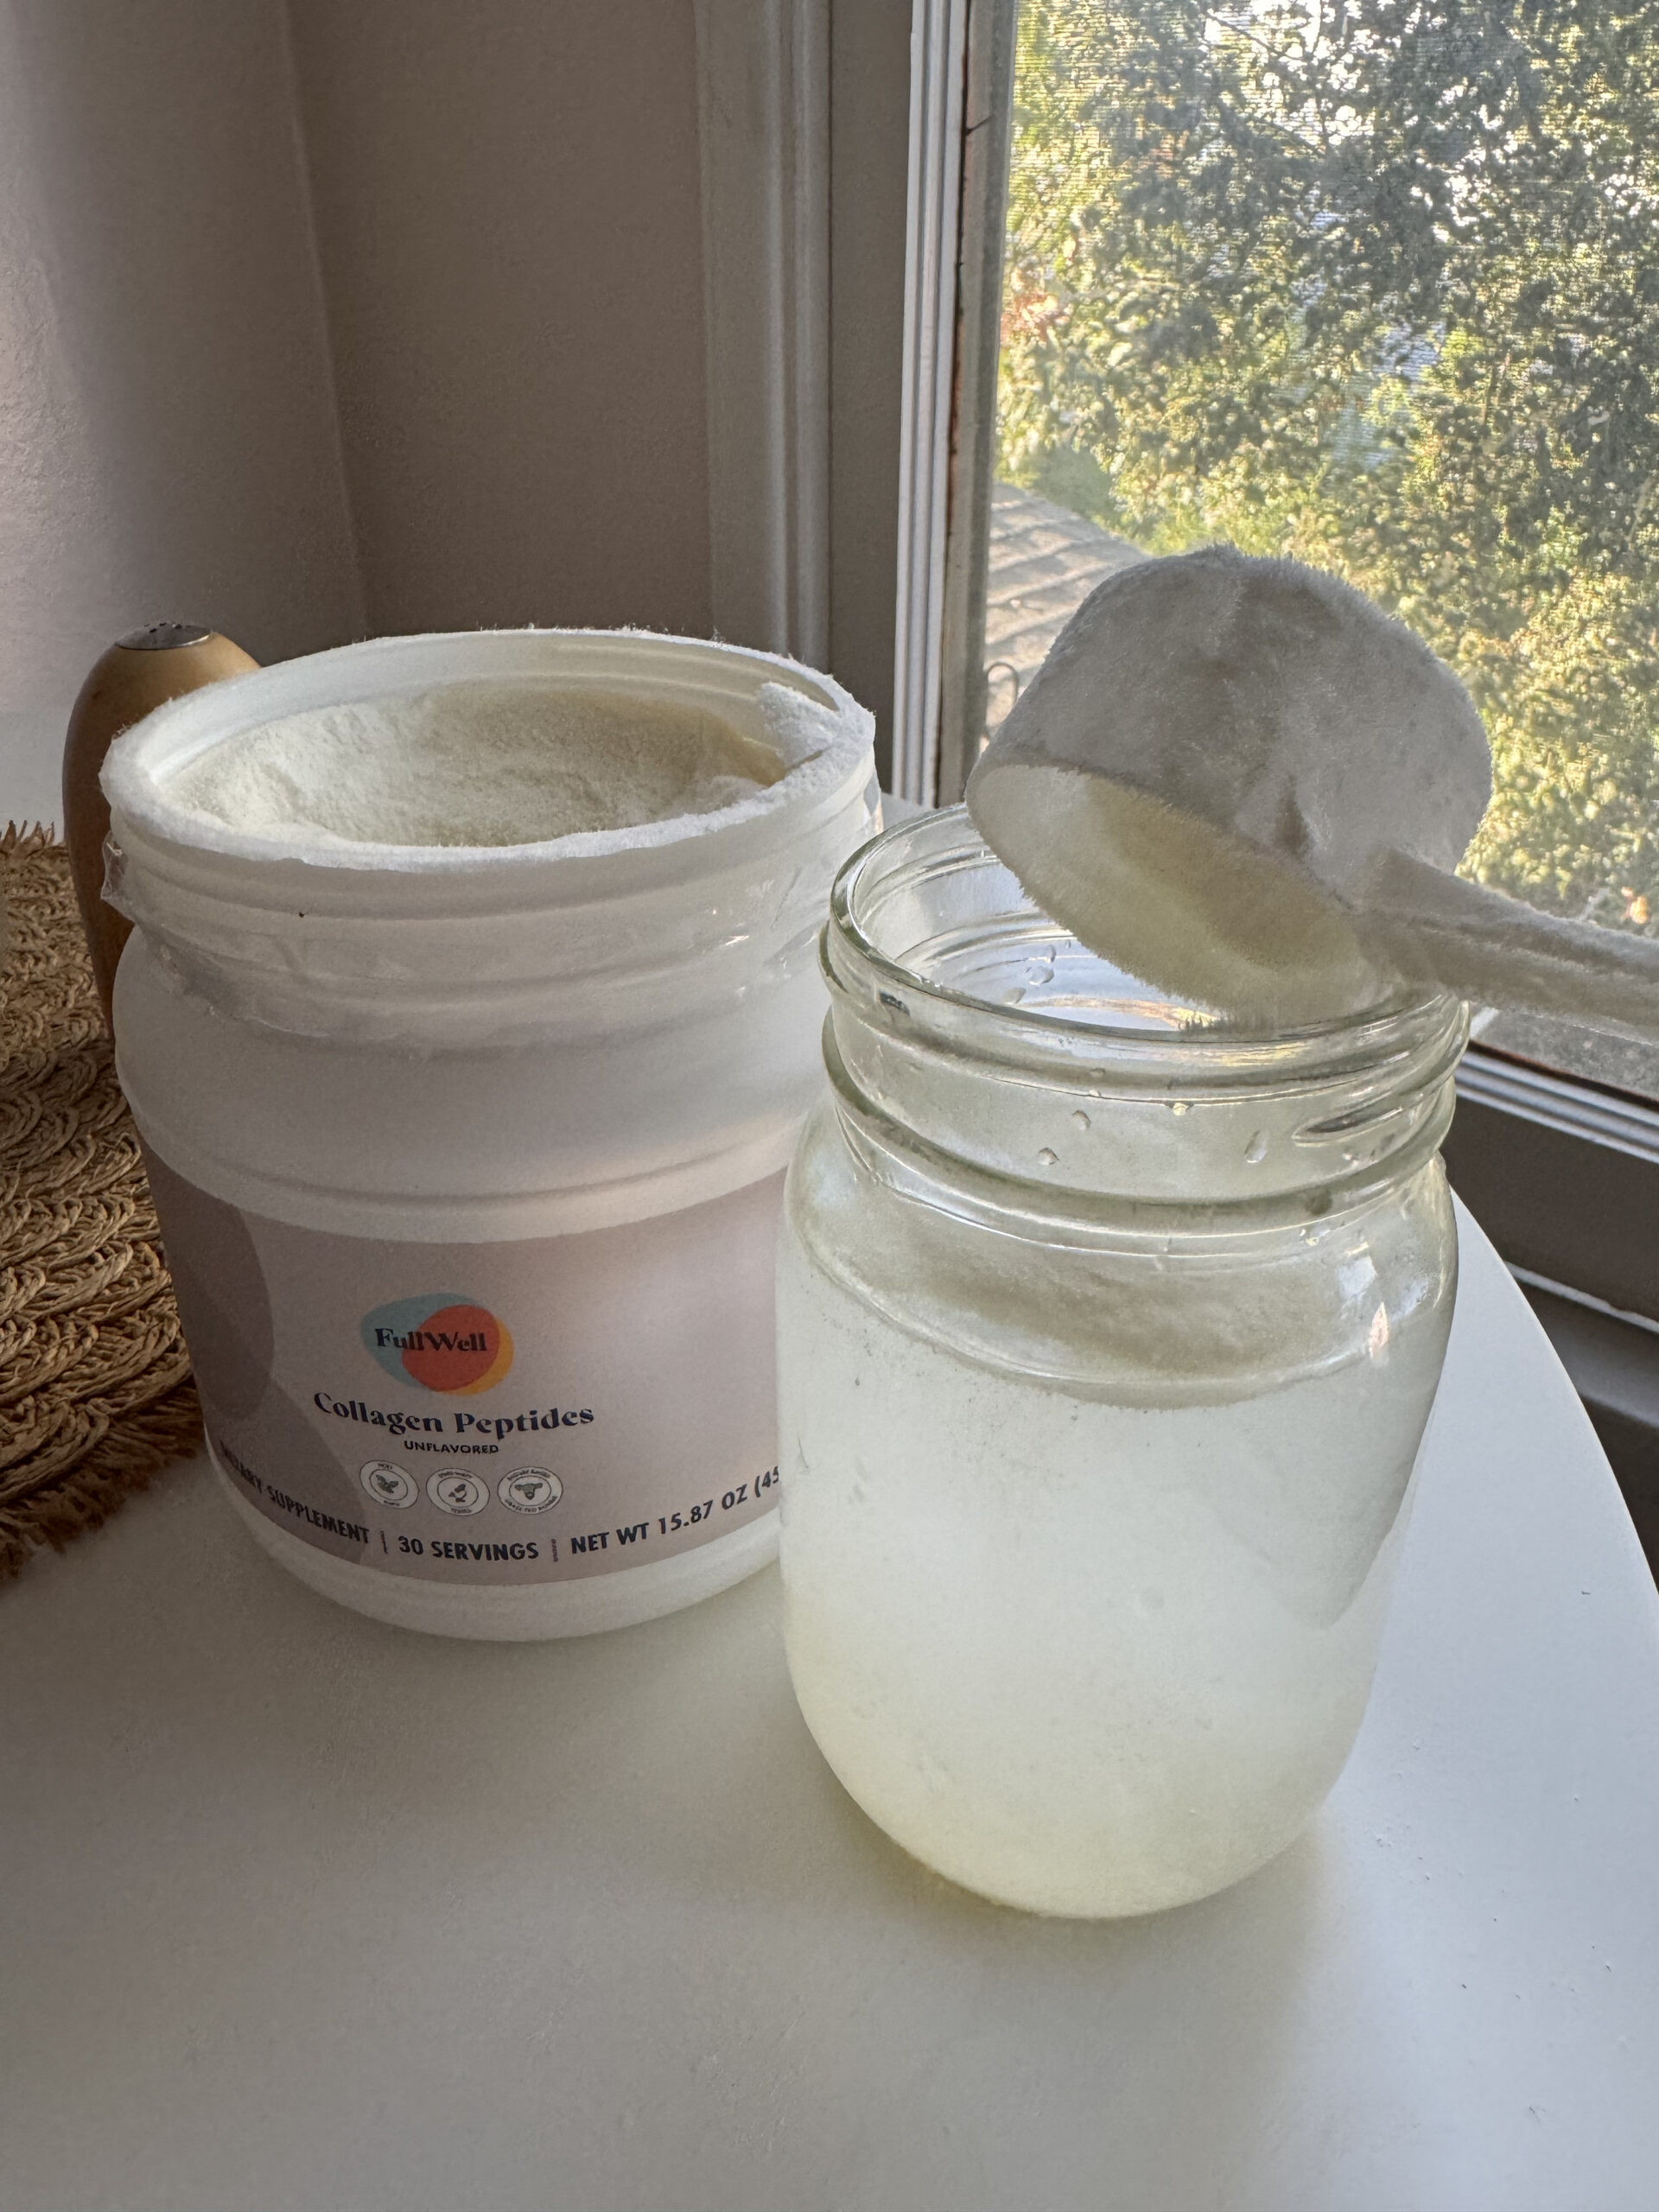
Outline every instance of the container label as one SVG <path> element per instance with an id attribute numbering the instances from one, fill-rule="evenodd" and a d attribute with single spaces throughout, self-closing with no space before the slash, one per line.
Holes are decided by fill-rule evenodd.
<path id="1" fill-rule="evenodd" d="M 619 1228 L 520 1241 L 446 1245 L 383 1241 L 299 1228 L 235 1209 L 186 1182 L 150 1154 L 149 1169 L 211 1445 L 221 1467 L 255 1510 L 304 1541 L 359 1565 L 431 1580 L 489 1586 L 581 1580 L 677 1555 L 751 1522 L 778 1503 L 772 1298 L 781 1173 L 720 1198 Z"/>

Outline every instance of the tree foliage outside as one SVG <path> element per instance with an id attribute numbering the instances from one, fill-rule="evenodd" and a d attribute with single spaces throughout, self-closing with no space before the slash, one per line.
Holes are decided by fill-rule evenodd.
<path id="1" fill-rule="evenodd" d="M 1483 880 L 1554 911 L 1659 931 L 1659 16 L 1649 0 L 1257 0 L 1224 9 L 1190 0 L 1023 0 L 1019 49 L 999 416 L 1000 472 L 1157 553 L 1225 538 L 1250 551 L 1287 553 L 1342 575 L 1415 627 L 1470 684 L 1493 740 L 1498 793 L 1465 867 Z"/>

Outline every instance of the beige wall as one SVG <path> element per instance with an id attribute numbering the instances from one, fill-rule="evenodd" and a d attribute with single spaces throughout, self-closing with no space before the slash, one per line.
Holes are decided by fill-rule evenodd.
<path id="1" fill-rule="evenodd" d="M 62 721 L 87 664 L 122 630 L 163 615 L 211 621 L 268 659 L 376 630 L 537 621 L 708 627 L 709 556 L 696 98 L 691 0 L 0 0 L 0 817 L 54 812 Z"/>
<path id="2" fill-rule="evenodd" d="M 225 627 L 262 658 L 308 650 L 360 628 L 363 613 L 339 460 L 320 287 L 305 205 L 280 1 L 0 0 L 0 816 L 54 813 L 62 719 L 88 664 L 116 633 L 158 616 L 204 620 Z"/>
<path id="3" fill-rule="evenodd" d="M 334 353 L 345 453 L 372 628 L 393 630 L 489 624 L 637 623 L 698 632 L 709 625 L 709 560 L 696 62 L 690 0 L 292 0 L 292 20 Z"/>

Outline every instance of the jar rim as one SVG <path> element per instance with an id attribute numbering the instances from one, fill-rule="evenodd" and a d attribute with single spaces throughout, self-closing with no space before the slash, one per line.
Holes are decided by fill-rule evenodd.
<path id="1" fill-rule="evenodd" d="M 1218 1090 L 1297 1088 L 1408 1055 L 1446 1053 L 1447 1073 L 1462 1051 L 1467 1010 L 1463 1000 L 1438 983 L 1404 979 L 1370 1005 L 1320 1021 L 1255 1032 L 1230 1026 L 1200 1008 L 1163 998 L 1160 1019 L 1116 1022 L 1042 1002 L 1010 1004 L 941 980 L 880 942 L 872 907 L 878 895 L 975 867 L 1003 874 L 1033 922 L 1051 939 L 1075 942 L 1027 898 L 959 806 L 931 811 L 895 825 L 868 842 L 843 864 L 834 882 L 824 938 L 824 967 L 832 991 L 855 996 L 861 1017 L 1014 1071 L 1085 1077 L 1090 1071 L 1140 1087 Z"/>

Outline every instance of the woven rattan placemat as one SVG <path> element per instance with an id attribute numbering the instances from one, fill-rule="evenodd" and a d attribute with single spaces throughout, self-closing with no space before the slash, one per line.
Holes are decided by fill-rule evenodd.
<path id="1" fill-rule="evenodd" d="M 5 895 L 10 945 L 0 973 L 0 1578 L 14 1573 L 42 1543 L 60 1547 L 100 1523 L 160 1469 L 200 1445 L 200 1415 L 135 1132 L 118 1086 L 87 959 L 65 849 L 44 833 L 9 828 L 0 840 L 0 887 Z"/>

